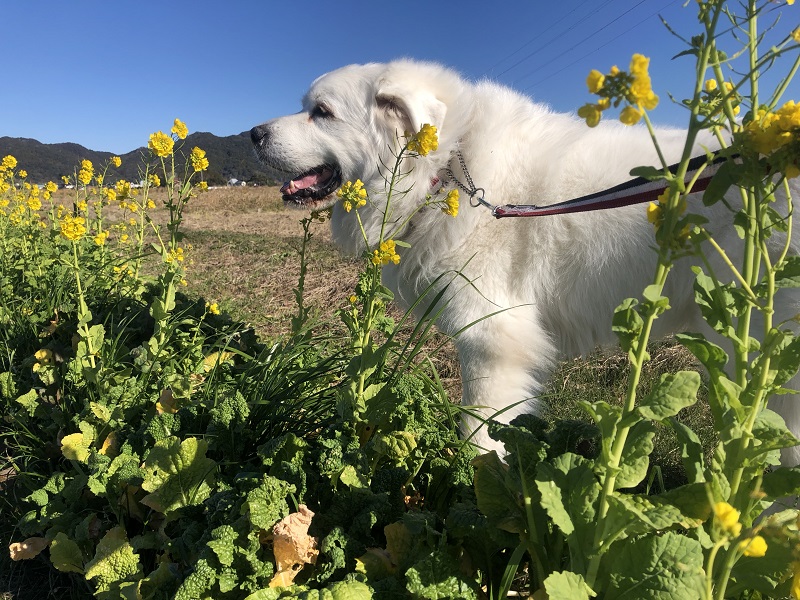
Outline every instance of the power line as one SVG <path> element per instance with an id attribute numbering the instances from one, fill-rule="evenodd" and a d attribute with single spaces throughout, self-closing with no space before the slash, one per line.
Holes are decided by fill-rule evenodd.
<path id="1" fill-rule="evenodd" d="M 552 42 L 570 32 L 580 24 L 585 21 L 604 8 L 615 0 L 605 0 L 607 1 L 597 7 L 592 11 L 588 13 L 582 18 L 575 22 L 569 27 L 567 29 L 556 34 L 530 53 L 513 64 L 497 75 L 498 78 L 503 75 L 548 47 Z M 561 22 L 563 18 L 558 21 Z"/>
<path id="2" fill-rule="evenodd" d="M 530 39 L 514 51 L 499 60 L 489 68 L 489 72 L 493 71 L 498 66 L 502 63 L 520 52 L 528 46 L 539 39 L 538 35 Z M 583 2 L 564 15 L 550 26 L 549 29 L 551 30 L 566 19 L 576 12 L 585 5 L 595 0 L 584 0 Z M 508 69 L 513 68 L 514 65 Z"/>
<path id="3" fill-rule="evenodd" d="M 617 40 L 616 38 L 600 45 L 554 72 L 523 89 L 522 91 L 527 91 L 550 79 L 563 70 L 568 68 L 576 64 Z M 670 0 L 656 11 L 639 21 L 619 34 L 617 38 L 622 36 L 658 14 L 670 5 L 679 0 Z M 571 48 L 570 51 L 587 42 L 595 35 L 643 3 L 646 0 L 642 0 L 636 5 L 609 23 L 605 25 Z M 535 74 L 544 68 L 540 67 L 519 79 L 523 79 Z"/>

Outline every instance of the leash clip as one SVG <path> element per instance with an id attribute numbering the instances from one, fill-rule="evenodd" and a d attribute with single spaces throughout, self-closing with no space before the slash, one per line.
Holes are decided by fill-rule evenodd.
<path id="1" fill-rule="evenodd" d="M 474 188 L 470 193 L 470 206 L 477 207 L 481 205 L 493 211 L 494 211 L 495 207 L 484 199 L 485 191 L 483 188 Z M 479 191 L 480 195 L 478 196 Z"/>

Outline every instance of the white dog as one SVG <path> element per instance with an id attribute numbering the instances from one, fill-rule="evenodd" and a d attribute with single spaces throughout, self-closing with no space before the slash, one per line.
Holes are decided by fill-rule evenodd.
<path id="1" fill-rule="evenodd" d="M 438 65 L 405 60 L 345 67 L 318 78 L 303 99 L 303 111 L 256 126 L 250 133 L 262 161 L 292 179 L 283 189 L 285 203 L 318 209 L 333 204 L 342 182 L 362 179 L 372 202 L 358 210 L 371 246 L 377 241 L 385 205 L 385 165 L 393 164 L 399 137 L 430 123 L 439 129 L 439 150 L 412 160 L 413 171 L 401 184 L 411 192 L 393 198 L 391 220 L 402 224 L 449 171 L 462 183 L 470 177 L 492 204 L 549 204 L 602 190 L 630 179 L 631 167 L 659 164 L 651 140 L 644 128 L 602 123 L 592 130 L 576 117 L 556 113 L 507 88 L 489 82 L 473 83 Z M 418 211 L 398 237 L 411 246 L 399 249 L 401 263 L 383 268 L 384 282 L 407 307 L 432 284 L 451 283 L 446 309 L 436 325 L 447 334 L 454 334 L 462 370 L 464 404 L 479 408 L 487 418 L 503 408 L 502 421 L 536 408 L 536 397 L 556 360 L 617 342 L 610 326 L 614 310 L 625 297 L 638 297 L 655 274 L 654 227 L 647 221 L 645 204 L 580 214 L 496 220 L 485 206 L 471 206 L 462 193 L 462 207 L 455 219 L 434 208 Z M 693 300 L 693 277 L 688 259 L 674 266 L 665 291 L 672 308 L 655 321 L 656 337 L 685 329 L 710 334 Z M 366 248 L 356 217 L 336 204 L 331 222 L 335 242 L 348 253 L 359 254 Z M 707 210 L 698 199 L 691 210 L 704 212 L 716 239 L 735 257 L 740 244 L 727 209 L 720 203 Z M 678 162 L 686 133 L 662 129 L 657 135 L 668 162 Z M 790 410 L 794 396 L 772 401 L 795 433 L 800 429 L 800 410 Z M 776 324 L 797 314 L 798 295 L 783 289 Z M 496 447 L 481 428 L 473 439 L 486 448 Z M 464 278 L 438 277 L 459 271 Z M 480 424 L 474 419 L 466 424 L 470 430 Z M 797 465 L 798 455 L 783 458 Z"/>

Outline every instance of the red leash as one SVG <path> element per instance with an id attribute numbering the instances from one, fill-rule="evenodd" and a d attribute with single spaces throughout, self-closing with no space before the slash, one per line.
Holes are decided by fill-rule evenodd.
<path id="1" fill-rule="evenodd" d="M 554 215 L 617 208 L 657 200 L 667 187 L 663 180 L 652 181 L 643 177 L 639 177 L 602 191 L 550 205 L 507 205 L 493 206 L 483 198 L 484 189 L 480 188 L 469 189 L 456 180 L 459 185 L 470 195 L 470 199 L 491 209 L 492 213 L 496 218 L 515 217 L 530 217 Z M 690 160 L 686 176 L 687 182 L 701 169 L 705 167 L 703 175 L 696 180 L 692 187 L 692 193 L 704 191 L 722 164 L 728 159 L 724 157 L 717 157 L 709 163 L 707 156 L 699 156 Z M 677 171 L 678 163 L 667 168 L 674 175 Z"/>

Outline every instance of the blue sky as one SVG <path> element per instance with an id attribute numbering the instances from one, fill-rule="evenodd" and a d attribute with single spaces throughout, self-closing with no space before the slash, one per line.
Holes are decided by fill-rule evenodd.
<path id="1" fill-rule="evenodd" d="M 408 57 L 443 62 L 472 79 L 488 77 L 511 86 L 560 111 L 572 111 L 591 99 L 583 82 L 590 68 L 606 71 L 613 64 L 626 67 L 634 51 L 650 56 L 653 87 L 663 100 L 652 116 L 657 123 L 681 126 L 686 113 L 669 102 L 668 93 L 684 99 L 693 80 L 691 58 L 670 59 L 685 47 L 661 25 L 659 14 L 686 37 L 699 33 L 693 0 L 684 8 L 685 0 L 545 0 L 376 1 L 160 0 L 7 0 L 2 3 L 4 27 L 0 43 L 5 66 L 5 79 L 0 96 L 0 135 L 35 138 L 45 143 L 74 141 L 92 149 L 123 153 L 145 144 L 151 131 L 168 130 L 175 116 L 184 120 L 191 131 L 208 131 L 220 136 L 236 134 L 270 118 L 297 111 L 302 93 L 316 76 L 343 65 Z M 781 31 L 798 24 L 800 8 L 785 8 Z"/>

